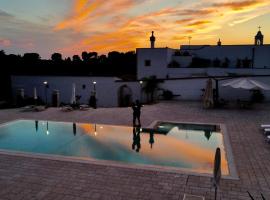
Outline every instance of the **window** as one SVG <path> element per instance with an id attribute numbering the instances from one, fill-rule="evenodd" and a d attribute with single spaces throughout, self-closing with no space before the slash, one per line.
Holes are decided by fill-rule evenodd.
<path id="1" fill-rule="evenodd" d="M 151 60 L 145 60 L 145 66 L 147 67 L 151 66 Z"/>

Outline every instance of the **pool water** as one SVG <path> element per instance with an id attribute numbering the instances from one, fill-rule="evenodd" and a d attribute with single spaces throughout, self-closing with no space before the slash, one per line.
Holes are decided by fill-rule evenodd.
<path id="1" fill-rule="evenodd" d="M 229 175 L 228 164 L 222 135 L 219 126 L 208 125 L 184 124 L 160 122 L 152 129 L 139 128 L 94 124 L 57 122 L 45 121 L 17 120 L 0 126 L 0 149 L 37 153 L 92 158 L 99 160 L 105 160 L 120 161 L 125 163 L 151 165 L 154 165 L 179 168 L 201 173 L 212 173 L 213 169 L 214 156 L 216 147 L 221 147 L 222 165 L 222 175 Z"/>

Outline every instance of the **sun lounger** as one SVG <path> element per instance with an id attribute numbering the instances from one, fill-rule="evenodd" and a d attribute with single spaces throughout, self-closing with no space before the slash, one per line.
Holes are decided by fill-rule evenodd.
<path id="1" fill-rule="evenodd" d="M 266 138 L 266 142 L 270 143 L 270 136 L 269 134 Z"/>
<path id="2" fill-rule="evenodd" d="M 262 124 L 261 127 L 262 129 L 269 128 L 270 128 L 270 124 Z"/>
<path id="3" fill-rule="evenodd" d="M 184 194 L 183 200 L 205 200 L 205 197 L 201 196 L 194 195 Z"/>
<path id="4" fill-rule="evenodd" d="M 46 110 L 46 107 L 44 106 L 35 106 L 34 109 L 35 111 L 40 112 Z"/>
<path id="5" fill-rule="evenodd" d="M 69 106 L 65 106 L 61 107 L 61 110 L 65 112 L 73 111 L 73 108 L 72 107 L 68 105 Z"/>
<path id="6" fill-rule="evenodd" d="M 87 105 L 80 105 L 79 108 L 81 110 L 86 111 L 84 110 L 89 110 L 90 107 Z"/>
<path id="7" fill-rule="evenodd" d="M 34 105 L 29 105 L 21 108 L 23 109 L 20 111 L 24 112 L 27 112 L 34 111 L 35 107 Z"/>
<path id="8" fill-rule="evenodd" d="M 269 134 L 270 136 L 270 128 L 265 128 L 264 130 L 264 134 L 268 136 Z"/>

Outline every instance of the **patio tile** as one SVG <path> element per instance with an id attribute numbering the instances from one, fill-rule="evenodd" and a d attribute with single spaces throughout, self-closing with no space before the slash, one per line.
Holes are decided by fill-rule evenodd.
<path id="1" fill-rule="evenodd" d="M 183 200 L 184 193 L 192 195 L 203 196 L 207 199 L 214 199 L 214 192 L 210 177 L 197 176 L 175 173 L 150 171 L 146 170 L 106 166 L 93 164 L 69 162 L 4 155 L 0 153 L 0 199 L 42 199 L 46 200 L 69 199 L 81 200 L 88 199 L 154 199 L 174 199 Z M 202 109 L 201 103 L 196 102 L 166 102 L 143 107 L 142 118 L 143 125 L 147 126 L 155 120 L 196 122 L 209 123 L 223 123 L 227 127 L 236 166 L 240 180 L 232 180 L 222 179 L 218 193 L 222 200 L 229 199 L 243 200 L 248 198 L 247 189 L 255 198 L 259 198 L 262 192 L 266 199 L 270 199 L 270 145 L 264 141 L 264 136 L 260 133 L 259 124 L 270 123 L 270 104 L 257 105 L 254 110 L 239 110 L 235 109 L 209 110 Z M 114 108 L 91 110 L 83 112 L 76 111 L 66 114 L 55 108 L 51 108 L 43 112 L 35 113 L 22 113 L 18 109 L 0 110 L 0 122 L 3 123 L 12 120 L 23 118 L 29 119 L 86 122 L 122 125 L 131 125 L 132 112 L 130 108 Z M 115 113 L 122 113 L 116 118 Z"/>

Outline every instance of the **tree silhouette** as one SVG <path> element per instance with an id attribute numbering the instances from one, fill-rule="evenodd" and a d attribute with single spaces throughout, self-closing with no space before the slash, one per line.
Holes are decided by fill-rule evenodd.
<path id="1" fill-rule="evenodd" d="M 147 102 L 151 103 L 154 102 L 154 95 L 157 89 L 158 89 L 158 85 L 160 82 L 161 81 L 157 80 L 156 76 L 149 76 L 151 77 L 147 77 L 143 79 L 143 86 L 142 88 L 145 93 L 146 93 L 147 97 Z"/>
<path id="2" fill-rule="evenodd" d="M 51 60 L 54 62 L 58 63 L 63 61 L 62 56 L 60 53 L 53 53 L 51 56 Z"/>
<path id="3" fill-rule="evenodd" d="M 72 60 L 74 63 L 78 63 L 81 62 L 81 58 L 77 55 L 73 55 Z"/>
<path id="4" fill-rule="evenodd" d="M 90 55 L 85 51 L 81 53 L 83 54 L 80 56 L 82 56 L 82 60 L 87 63 L 88 62 L 90 61 Z"/>
<path id="5" fill-rule="evenodd" d="M 23 57 L 24 61 L 29 62 L 36 62 L 40 60 L 40 55 L 37 53 L 25 53 Z"/>

